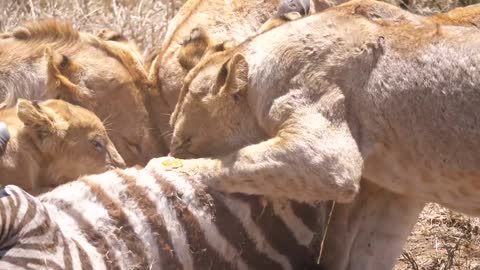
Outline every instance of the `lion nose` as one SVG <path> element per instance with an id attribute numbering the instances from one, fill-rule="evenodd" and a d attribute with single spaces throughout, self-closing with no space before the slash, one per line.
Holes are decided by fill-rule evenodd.
<path id="1" fill-rule="evenodd" d="M 113 165 L 119 168 L 126 168 L 126 164 L 119 154 L 118 157 L 113 159 L 112 164 L 113 162 Z"/>
<path id="2" fill-rule="evenodd" d="M 170 149 L 170 156 L 181 158 L 186 158 L 184 157 L 188 154 L 188 150 L 191 144 L 191 139 L 190 137 L 186 137 L 174 136 L 172 139 Z"/>
<path id="3" fill-rule="evenodd" d="M 111 165 L 120 168 L 124 168 L 126 167 L 126 163 L 113 145 L 113 143 L 109 143 L 108 148 L 109 157 Z"/>
<path id="4" fill-rule="evenodd" d="M 175 156 L 176 153 L 181 152 L 182 144 L 182 140 L 177 136 L 173 136 L 170 145 L 170 151 L 169 155 L 171 156 Z"/>

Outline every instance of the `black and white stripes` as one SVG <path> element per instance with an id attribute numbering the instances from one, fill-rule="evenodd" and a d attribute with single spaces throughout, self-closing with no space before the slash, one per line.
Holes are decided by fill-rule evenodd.
<path id="1" fill-rule="evenodd" d="M 207 189 L 200 183 L 191 180 L 188 176 L 170 172 L 134 168 L 85 177 L 77 181 L 61 186 L 37 199 L 15 186 L 6 186 L 0 201 L 0 269 L 168 269 L 311 269 L 318 246 L 319 232 L 324 216 L 322 211 L 310 205 L 236 194 L 227 196 Z"/>

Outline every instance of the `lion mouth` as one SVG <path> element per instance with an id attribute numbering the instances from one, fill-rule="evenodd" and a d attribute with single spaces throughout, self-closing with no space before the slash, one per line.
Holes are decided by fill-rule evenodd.
<path id="1" fill-rule="evenodd" d="M 119 168 L 122 169 L 126 168 L 127 167 L 123 164 L 116 164 L 110 163 L 106 165 L 106 169 L 109 171 L 110 170 L 114 170 Z"/>
<path id="2" fill-rule="evenodd" d="M 184 150 L 178 150 L 176 151 L 172 151 L 166 156 L 173 157 L 183 159 L 192 159 L 197 158 L 197 155 L 194 154 L 188 151 Z"/>

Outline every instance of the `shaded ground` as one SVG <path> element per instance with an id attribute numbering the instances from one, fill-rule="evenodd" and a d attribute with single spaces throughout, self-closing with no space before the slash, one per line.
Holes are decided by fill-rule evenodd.
<path id="1" fill-rule="evenodd" d="M 173 17 L 176 11 L 181 5 L 182 0 L 105 0 L 101 1 L 87 0 L 22 0 L 18 1 L 0 0 L 0 32 L 11 30 L 17 25 L 26 21 L 34 19 L 54 17 L 70 21 L 79 29 L 94 33 L 106 28 L 121 32 L 130 38 L 135 39 L 145 52 L 161 43 L 169 19 Z M 480 270 L 480 218 L 470 218 L 445 209 L 435 204 L 430 204 L 425 208 L 408 241 L 404 253 L 400 258 L 395 269 L 432 270 Z M 428 14 L 446 11 L 458 6 L 463 6 L 480 1 L 478 0 L 385 0 L 416 13 Z"/>

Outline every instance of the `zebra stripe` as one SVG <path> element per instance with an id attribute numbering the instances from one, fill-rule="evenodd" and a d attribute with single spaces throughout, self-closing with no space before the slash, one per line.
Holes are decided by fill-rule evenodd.
<path id="1" fill-rule="evenodd" d="M 63 185 L 38 198 L 33 197 L 18 187 L 11 185 L 0 191 L 0 269 L 100 269 L 165 269 L 201 269 L 305 269 L 314 263 L 313 255 L 319 246 L 315 244 L 315 236 L 319 234 L 325 217 L 317 208 L 303 204 L 237 194 L 227 195 L 211 190 L 187 176 L 154 168 L 144 169 L 131 168 L 126 170 L 117 170 L 98 175 L 87 176 L 77 181 Z"/>

